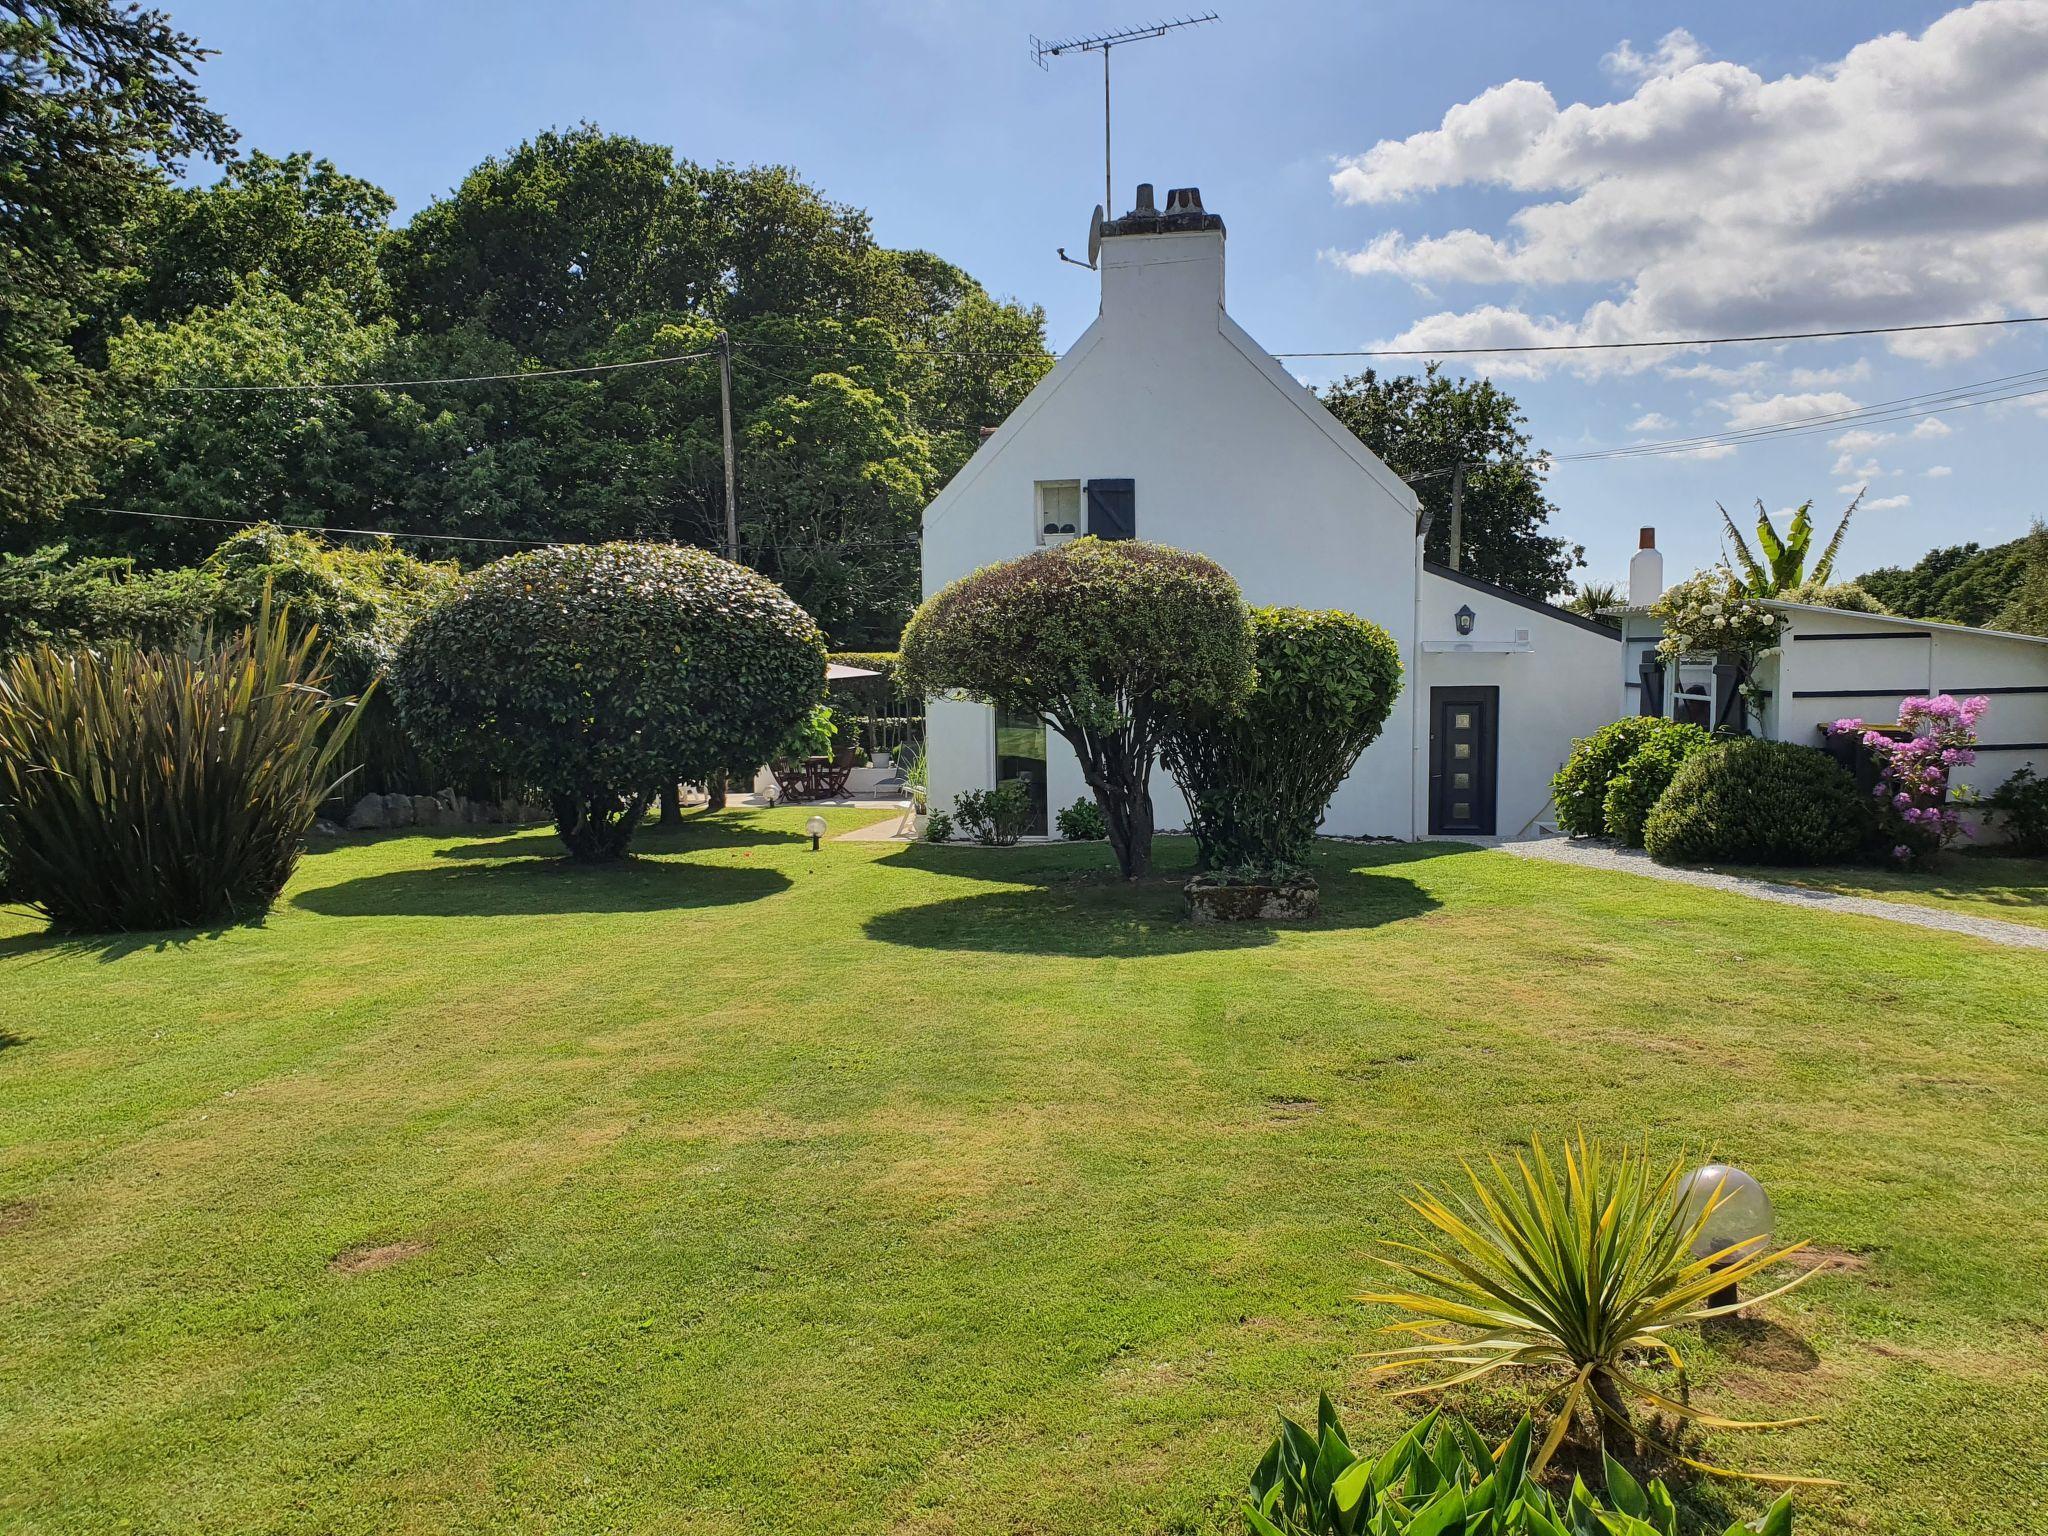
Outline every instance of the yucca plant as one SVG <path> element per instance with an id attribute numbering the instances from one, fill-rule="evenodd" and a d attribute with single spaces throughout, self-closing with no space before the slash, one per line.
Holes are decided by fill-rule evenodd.
<path id="1" fill-rule="evenodd" d="M 1280 1432 L 1254 1470 L 1242 1511 L 1255 1536 L 1658 1536 L 1678 1536 L 1678 1510 L 1666 1487 L 1655 1478 L 1640 1483 L 1612 1458 L 1605 1458 L 1606 1497 L 1597 1496 L 1577 1477 L 1567 1493 L 1555 1498 L 1535 1480 L 1531 1464 L 1532 1420 L 1525 1414 L 1503 1443 L 1491 1449 L 1468 1422 L 1434 1409 L 1379 1455 L 1355 1452 L 1326 1394 L 1320 1399 L 1315 1433 L 1282 1415 Z M 1782 1495 L 1757 1525 L 1731 1524 L 1723 1536 L 1791 1536 L 1790 1494 Z"/>
<path id="2" fill-rule="evenodd" d="M 1452 1368 L 1449 1374 L 1396 1395 L 1441 1391 L 1512 1368 L 1556 1372 L 1561 1379 L 1542 1400 L 1562 1399 L 1532 1463 L 1532 1475 L 1545 1469 L 1583 1405 L 1597 1427 L 1607 1424 L 1700 1471 L 1784 1484 L 1824 1484 L 1830 1480 L 1733 1471 L 1685 1456 L 1629 1418 L 1630 1399 L 1681 1420 L 1716 1429 L 1782 1429 L 1811 1419 L 1751 1422 L 1722 1418 L 1690 1407 L 1683 1359 L 1668 1335 L 1676 1330 L 1783 1294 L 1823 1271 L 1814 1269 L 1745 1302 L 1714 1306 L 1711 1296 L 1779 1263 L 1806 1246 L 1801 1242 L 1770 1252 L 1759 1238 L 1697 1256 L 1692 1252 L 1724 1196 L 1718 1188 L 1693 1210 L 1682 1200 L 1683 1158 L 1659 1174 L 1646 1148 L 1611 1150 L 1581 1136 L 1565 1145 L 1561 1165 L 1554 1166 L 1539 1138 L 1511 1172 L 1493 1157 L 1489 1177 L 1465 1167 L 1472 1192 L 1441 1195 L 1426 1189 L 1407 1203 L 1448 1241 L 1434 1248 L 1392 1244 L 1408 1257 L 1381 1261 L 1431 1290 L 1375 1293 L 1362 1298 L 1414 1314 L 1385 1331 L 1413 1335 L 1417 1341 L 1376 1354 L 1383 1372 L 1424 1364 Z M 1675 1395 L 1652 1383 L 1644 1364 L 1662 1361 L 1676 1373 Z"/>
<path id="3" fill-rule="evenodd" d="M 246 917 L 269 907 L 293 869 L 319 804 L 336 787 L 332 770 L 355 724 L 354 702 L 324 691 L 326 648 L 311 629 L 294 638 L 283 609 L 273 612 L 267 594 L 252 626 L 220 638 L 208 635 L 180 648 L 145 649 L 119 642 L 97 650 L 40 647 L 12 658 L 0 674 L 0 844 L 16 893 L 63 927 L 92 931 L 156 929 Z"/>

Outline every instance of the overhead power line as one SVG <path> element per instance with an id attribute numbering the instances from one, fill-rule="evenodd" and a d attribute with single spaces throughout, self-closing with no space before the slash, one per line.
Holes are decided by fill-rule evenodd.
<path id="1" fill-rule="evenodd" d="M 487 383 L 501 383 L 593 375 L 685 363 L 715 356 L 715 351 L 707 350 L 645 359 L 582 366 L 527 370 L 498 374 L 390 380 L 323 381 L 286 384 L 176 384 L 144 386 L 154 392 L 170 393 L 248 394 L 432 387 Z"/>

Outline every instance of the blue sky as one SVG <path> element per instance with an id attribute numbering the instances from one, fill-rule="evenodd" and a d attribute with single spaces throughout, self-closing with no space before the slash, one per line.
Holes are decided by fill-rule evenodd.
<path id="1" fill-rule="evenodd" d="M 1879 0 L 1698 4 L 1377 0 L 1372 6 L 1212 1 L 1221 22 L 1116 54 L 1116 196 L 1127 203 L 1135 181 L 1198 185 L 1229 226 L 1228 307 L 1275 351 L 1811 329 L 2048 311 L 2048 3 L 2000 0 L 1964 7 Z M 884 243 L 936 250 L 1000 293 L 1046 306 L 1054 346 L 1070 343 L 1094 313 L 1095 278 L 1053 256 L 1081 246 L 1102 179 L 1099 62 L 1092 57 L 1032 65 L 1027 40 L 1152 19 L 1119 5 L 529 3 L 525 0 L 280 5 L 274 0 L 167 0 L 179 24 L 218 51 L 201 82 L 252 148 L 313 151 L 389 189 L 405 215 L 450 187 L 476 162 L 543 128 L 588 120 L 707 160 L 790 163 L 830 196 L 868 208 Z M 1848 570 L 1912 559 L 1937 543 L 2013 538 L 2048 510 L 2041 479 L 2048 395 L 1914 419 L 1676 455 L 1559 464 L 1551 479 L 1556 531 L 1587 545 L 1590 577 L 1620 579 L 1639 524 L 1656 524 L 1675 573 L 1718 553 L 1716 502 L 1837 509 L 1866 480 L 1870 495 L 1844 555 Z M 1554 363 L 1482 360 L 1526 404 L 1536 442 L 1561 456 L 1845 410 L 2048 367 L 2048 325 L 1899 341 L 1804 343 Z"/>

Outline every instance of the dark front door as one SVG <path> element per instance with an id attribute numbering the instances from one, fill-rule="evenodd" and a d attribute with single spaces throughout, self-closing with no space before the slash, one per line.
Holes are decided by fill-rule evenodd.
<path id="1" fill-rule="evenodd" d="M 1497 687 L 1434 687 L 1430 695 L 1431 716 L 1429 830 L 1431 835 L 1494 835 L 1496 831 L 1497 730 L 1499 691 Z"/>

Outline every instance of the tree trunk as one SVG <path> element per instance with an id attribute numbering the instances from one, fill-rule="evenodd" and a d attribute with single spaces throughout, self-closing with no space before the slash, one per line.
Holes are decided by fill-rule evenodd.
<path id="1" fill-rule="evenodd" d="M 727 777 L 722 774 L 712 775 L 707 784 L 707 811 L 721 811 L 727 808 Z"/>
<path id="2" fill-rule="evenodd" d="M 647 796 L 640 793 L 623 802 L 616 794 L 599 793 L 583 797 L 557 795 L 550 800 L 558 832 L 574 861 L 586 863 L 612 862 L 624 857 L 646 808 Z"/>
<path id="3" fill-rule="evenodd" d="M 1131 766 L 1115 755 L 1105 753 L 1099 768 L 1089 774 L 1088 782 L 1106 822 L 1108 839 L 1122 875 L 1127 880 L 1136 880 L 1150 874 L 1155 823 L 1147 773 L 1131 771 Z"/>
<path id="4" fill-rule="evenodd" d="M 681 826 L 682 816 L 679 785 L 671 783 L 663 786 L 660 792 L 660 813 L 659 824 L 663 827 Z"/>

